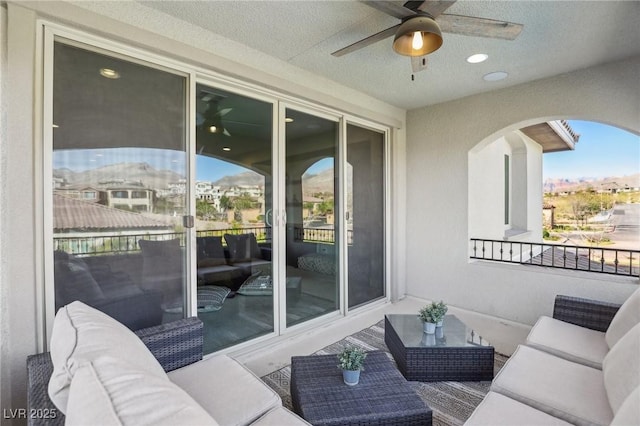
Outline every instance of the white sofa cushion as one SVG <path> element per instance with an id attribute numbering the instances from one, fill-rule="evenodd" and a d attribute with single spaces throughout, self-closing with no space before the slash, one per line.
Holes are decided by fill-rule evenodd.
<path id="1" fill-rule="evenodd" d="M 217 355 L 173 371 L 168 373 L 169 379 L 186 391 L 194 399 L 221 425 L 246 425 L 254 421 L 273 408 L 281 406 L 281 400 L 277 393 L 270 388 L 249 370 L 237 361 L 225 355 Z"/>
<path id="2" fill-rule="evenodd" d="M 522 426 L 541 425 L 556 426 L 569 426 L 571 424 L 520 402 L 495 392 L 490 391 L 476 408 L 470 417 L 464 424 L 466 426 Z"/>
<path id="3" fill-rule="evenodd" d="M 102 355 L 110 355 L 124 359 L 138 367 L 167 381 L 166 375 L 162 367 L 140 339 L 131 331 L 119 322 L 105 314 L 80 302 L 76 301 L 59 309 L 56 315 L 53 326 L 50 351 L 54 369 L 48 387 L 48 392 L 52 401 L 61 412 L 66 413 L 66 408 L 70 384 L 79 365 Z"/>
<path id="4" fill-rule="evenodd" d="M 617 412 L 610 426 L 619 426 L 640 425 L 640 387 L 637 387 L 625 400 Z"/>
<path id="5" fill-rule="evenodd" d="M 303 419 L 282 406 L 272 409 L 253 423 L 252 426 L 298 426 L 311 425 Z"/>
<path id="6" fill-rule="evenodd" d="M 609 401 L 615 414 L 622 404 L 635 388 L 640 385 L 640 324 L 637 324 L 613 346 L 603 362 L 604 384 L 606 388 Z"/>
<path id="7" fill-rule="evenodd" d="M 149 373 L 120 359 L 103 356 L 78 366 L 71 383 L 65 424 L 70 426 L 101 425 L 217 425 L 214 419 L 185 392 L 170 381 Z"/>
<path id="8" fill-rule="evenodd" d="M 569 361 L 521 344 L 494 379 L 491 387 L 492 391 L 497 392 L 571 423 L 578 425 L 608 425 L 613 418 L 613 413 L 609 404 L 604 386 L 603 371 Z"/>
<path id="9" fill-rule="evenodd" d="M 602 370 L 602 361 L 610 349 L 605 340 L 605 333 L 569 323 L 545 316 L 541 316 L 533 327 L 526 340 L 527 345 L 571 361 Z"/>
<path id="10" fill-rule="evenodd" d="M 606 332 L 605 338 L 610 348 L 611 348 L 632 328 L 637 324 L 640 323 L 640 287 L 631 294 L 631 295 L 622 305 L 612 320 Z"/>

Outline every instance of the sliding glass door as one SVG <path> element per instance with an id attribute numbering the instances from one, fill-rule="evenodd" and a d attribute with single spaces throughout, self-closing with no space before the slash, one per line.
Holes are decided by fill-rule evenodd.
<path id="1" fill-rule="evenodd" d="M 348 307 L 353 308 L 385 296 L 385 258 L 384 254 L 385 240 L 385 210 L 384 159 L 385 133 L 354 125 L 348 123 L 346 142 L 347 146 L 346 181 L 346 208 L 348 283 Z"/>
<path id="2" fill-rule="evenodd" d="M 102 52 L 76 43 L 56 41 L 53 46 L 52 116 L 53 250 L 55 310 L 72 301 L 79 300 L 106 312 L 133 329 L 154 325 L 184 314 L 186 306 L 185 239 L 183 216 L 188 215 L 186 199 L 187 180 L 187 108 L 186 76 L 136 60 Z"/>
<path id="3" fill-rule="evenodd" d="M 274 331 L 274 297 L 272 271 L 272 229 L 270 219 L 273 206 L 272 150 L 273 146 L 273 104 L 243 96 L 208 85 L 198 84 L 196 88 L 196 180 L 195 184 L 197 260 L 197 301 L 198 317 L 204 322 L 205 352 L 213 352 Z"/>
<path id="4" fill-rule="evenodd" d="M 339 189 L 337 168 L 339 140 L 339 122 L 291 109 L 285 109 L 285 166 L 286 246 L 286 325 L 291 326 L 337 310 L 340 305 L 339 285 L 340 281 L 339 267 L 340 249 L 338 236 L 341 231 L 338 210 Z"/>
<path id="5" fill-rule="evenodd" d="M 48 253 L 46 310 L 54 311 L 76 299 L 98 308 L 135 330 L 196 314 L 204 323 L 205 353 L 211 353 L 261 337 L 282 333 L 291 327 L 331 314 L 336 315 L 385 297 L 385 131 L 347 122 L 345 115 L 300 104 L 280 102 L 275 94 L 205 75 L 154 56 L 127 55 L 127 49 L 104 42 L 97 47 L 47 32 L 45 38 L 45 147 L 45 182 L 51 214 L 44 219 L 53 237 L 44 244 Z M 49 326 L 54 312 L 48 312 Z"/>

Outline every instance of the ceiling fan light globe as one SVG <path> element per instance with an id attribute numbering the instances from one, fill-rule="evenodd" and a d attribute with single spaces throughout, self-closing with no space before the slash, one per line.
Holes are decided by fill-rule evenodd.
<path id="1" fill-rule="evenodd" d="M 396 32 L 393 44 L 393 49 L 399 54 L 406 56 L 422 56 L 433 52 L 439 48 L 443 42 L 440 28 L 434 19 L 426 13 L 421 13 L 409 17 L 404 20 Z M 414 38 L 416 33 L 421 34 L 422 46 L 418 47 L 419 43 L 414 43 Z"/>

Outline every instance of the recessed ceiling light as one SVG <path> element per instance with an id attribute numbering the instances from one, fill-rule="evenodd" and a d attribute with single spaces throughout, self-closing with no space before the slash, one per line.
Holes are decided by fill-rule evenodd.
<path id="1" fill-rule="evenodd" d="M 231 151 L 231 148 L 229 147 L 223 147 L 222 150 L 225 151 Z"/>
<path id="2" fill-rule="evenodd" d="M 101 75 L 106 78 L 113 79 L 118 79 L 121 75 L 116 71 L 112 69 L 106 68 L 101 68 L 100 71 L 100 75 Z"/>
<path id="3" fill-rule="evenodd" d="M 498 81 L 505 79 L 508 75 L 508 73 L 503 71 L 498 71 L 496 72 L 492 72 L 487 74 L 483 76 L 483 80 L 491 82 Z"/>
<path id="4" fill-rule="evenodd" d="M 290 117 L 286 117 L 285 120 L 286 123 L 290 123 L 294 121 L 294 119 Z"/>
<path id="5" fill-rule="evenodd" d="M 468 57 L 466 60 L 469 63 L 475 64 L 480 63 L 488 59 L 488 55 L 487 54 L 479 53 L 480 54 L 475 54 Z"/>

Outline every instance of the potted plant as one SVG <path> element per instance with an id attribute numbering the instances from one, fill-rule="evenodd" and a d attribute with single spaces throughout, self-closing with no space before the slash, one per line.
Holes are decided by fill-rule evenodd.
<path id="1" fill-rule="evenodd" d="M 356 347 L 346 347 L 338 356 L 339 363 L 338 367 L 342 369 L 344 383 L 350 386 L 354 386 L 358 384 L 360 375 L 360 371 L 364 369 L 363 367 L 364 361 L 367 355 L 365 351 Z"/>
<path id="2" fill-rule="evenodd" d="M 436 324 L 437 327 L 442 327 L 444 318 L 448 310 L 448 308 L 446 304 L 442 301 L 435 303 L 437 307 L 441 314 L 441 318 Z"/>
<path id="3" fill-rule="evenodd" d="M 436 325 L 442 321 L 447 308 L 444 304 L 440 305 L 440 303 L 434 302 L 420 309 L 418 317 L 423 321 L 424 333 L 431 334 L 435 333 Z M 445 306 L 443 311 L 442 306 Z"/>

